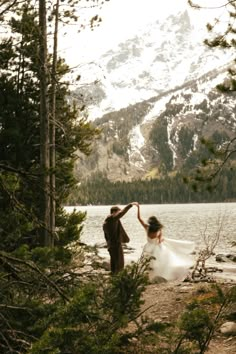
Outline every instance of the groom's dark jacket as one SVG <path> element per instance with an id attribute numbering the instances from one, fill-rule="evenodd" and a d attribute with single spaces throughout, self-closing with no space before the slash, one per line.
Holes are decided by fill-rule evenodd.
<path id="1" fill-rule="evenodd" d="M 103 224 L 103 228 L 104 234 L 107 244 L 108 250 L 110 254 L 111 260 L 111 270 L 114 274 L 121 270 L 124 266 L 124 257 L 123 252 L 122 243 L 127 243 L 130 241 L 128 236 L 119 218 L 123 217 L 132 206 L 132 204 L 128 204 L 125 208 L 107 216 Z"/>

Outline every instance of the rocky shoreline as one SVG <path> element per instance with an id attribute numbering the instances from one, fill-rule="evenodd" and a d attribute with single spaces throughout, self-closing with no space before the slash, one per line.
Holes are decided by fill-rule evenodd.
<path id="1" fill-rule="evenodd" d="M 217 261 L 218 266 L 207 264 L 207 276 L 202 278 L 200 277 L 196 278 L 195 281 L 187 278 L 182 281 L 176 281 L 168 282 L 161 278 L 157 279 L 148 285 L 143 295 L 144 304 L 141 309 L 142 313 L 155 322 L 171 323 L 175 322 L 185 310 L 187 305 L 195 298 L 203 296 L 209 296 L 213 284 L 218 284 L 224 291 L 236 286 L 236 263 L 232 258 L 224 255 L 221 261 Z M 215 332 L 206 354 L 230 354 L 236 353 L 236 302 L 226 317 L 222 318 Z M 109 257 L 100 257 L 100 270 L 109 276 Z M 87 271 L 93 271 L 92 266 L 87 264 Z M 129 263 L 126 256 L 126 264 Z"/>
<path id="2" fill-rule="evenodd" d="M 187 304 L 193 300 L 193 298 L 198 298 L 203 295 L 207 297 L 211 292 L 212 284 L 216 284 L 226 291 L 236 286 L 236 255 L 232 253 L 230 254 L 223 254 L 215 255 L 215 259 L 219 266 L 206 266 L 207 272 L 203 277 L 199 276 L 194 280 L 189 280 L 187 277 L 184 281 L 166 282 L 161 282 L 149 285 L 144 294 L 145 308 L 153 305 L 152 310 L 147 313 L 154 321 L 166 322 L 167 321 L 171 322 L 176 320 L 185 310 Z M 207 353 L 210 354 L 214 354 L 218 353 L 223 354 L 236 353 L 236 303 L 234 303 L 228 311 L 227 316 L 223 317 L 220 322 L 210 343 Z"/>
<path id="3" fill-rule="evenodd" d="M 230 253 L 223 253 L 215 254 L 206 262 L 207 274 L 206 278 L 205 276 L 198 280 L 202 282 L 204 281 L 206 282 L 209 280 L 211 283 L 215 279 L 225 280 L 227 282 L 236 282 L 236 249 L 234 252 L 235 246 Z M 124 251 L 126 264 L 129 264 L 131 261 L 130 256 L 134 250 L 129 247 L 130 246 L 124 245 Z M 109 270 L 109 257 L 107 251 L 107 257 L 103 257 L 103 267 L 107 270 Z M 99 249 L 105 250 L 107 244 L 103 243 L 95 246 Z"/>
<path id="4" fill-rule="evenodd" d="M 222 254 L 214 256 L 218 266 L 214 265 L 209 262 L 206 267 L 207 273 L 205 277 L 197 277 L 194 281 L 187 278 L 183 281 L 179 281 L 167 282 L 162 279 L 157 279 L 148 285 L 143 295 L 144 304 L 141 310 L 150 318 L 155 322 L 167 322 L 171 323 L 177 320 L 186 308 L 187 304 L 194 298 L 211 292 L 211 285 L 218 284 L 222 289 L 226 290 L 236 286 L 236 255 L 233 253 L 229 254 Z M 236 302 L 226 317 L 221 320 L 207 350 L 207 354 L 227 354 L 236 353 Z M 108 272 L 109 268 L 108 258 L 102 262 L 104 267 Z"/>
<path id="5" fill-rule="evenodd" d="M 168 282 L 156 284 L 150 284 L 143 295 L 144 303 L 142 310 L 148 309 L 146 315 L 155 322 L 171 323 L 176 321 L 186 308 L 187 305 L 195 298 L 206 297 L 211 293 L 211 283 L 202 283 L 180 282 L 176 281 L 174 282 Z M 207 353 L 210 354 L 230 354 L 236 353 L 236 304 L 234 304 L 226 318 L 222 318 L 216 331 L 210 343 Z M 233 286 L 236 286 L 236 283 L 231 281 L 220 279 L 214 281 L 219 284 L 223 289 L 227 289 Z"/>

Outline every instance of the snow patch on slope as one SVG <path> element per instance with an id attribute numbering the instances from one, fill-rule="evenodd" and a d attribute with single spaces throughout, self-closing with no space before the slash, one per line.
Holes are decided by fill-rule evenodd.
<path id="1" fill-rule="evenodd" d="M 143 123 L 147 123 L 149 121 L 155 120 L 157 117 L 159 115 L 164 111 L 166 107 L 166 103 L 170 100 L 171 96 L 172 95 L 167 95 L 156 101 L 153 107 L 145 117 Z"/>
<path id="2" fill-rule="evenodd" d="M 136 125 L 131 131 L 129 135 L 130 147 L 128 154 L 129 152 L 129 160 L 130 164 L 134 165 L 134 166 L 142 169 L 145 162 L 145 158 L 143 156 L 141 152 L 141 148 L 145 145 L 145 140 L 142 134 L 140 127 L 140 125 Z"/>

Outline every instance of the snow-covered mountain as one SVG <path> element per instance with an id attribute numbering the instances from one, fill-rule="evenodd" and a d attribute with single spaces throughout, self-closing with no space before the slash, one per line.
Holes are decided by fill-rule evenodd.
<path id="1" fill-rule="evenodd" d="M 170 173 L 194 167 L 199 161 L 199 152 L 202 148 L 201 138 L 213 140 L 220 145 L 236 136 L 236 120 L 235 93 L 222 94 L 215 88 L 216 84 L 222 82 L 227 72 L 223 67 L 221 70 L 214 70 L 197 79 L 184 84 L 180 87 L 166 92 L 122 109 L 106 114 L 94 122 L 102 131 L 101 138 L 95 143 L 92 155 L 88 158 L 81 157 L 77 166 L 77 174 L 79 178 L 89 177 L 92 173 L 100 172 L 106 175 L 112 181 L 122 180 L 129 181 L 136 179 L 159 177 L 164 171 Z"/>
<path id="2" fill-rule="evenodd" d="M 77 93 L 89 102 L 93 102 L 90 106 L 95 118 L 94 123 L 102 130 L 101 139 L 95 143 L 93 153 L 90 157 L 85 159 L 81 156 L 77 168 L 77 174 L 79 178 L 89 177 L 92 172 L 104 173 L 112 181 L 122 180 L 129 181 L 135 179 L 157 177 L 164 172 L 170 173 L 178 171 L 184 168 L 190 169 L 196 164 L 198 151 L 201 147 L 200 141 L 201 137 L 213 139 L 220 145 L 236 135 L 236 111 L 234 94 L 222 94 L 216 89 L 216 85 L 227 80 L 227 70 L 232 60 L 232 53 L 218 49 L 211 50 L 202 43 L 203 37 L 192 25 L 187 11 L 174 16 L 170 16 L 164 23 L 156 22 L 148 27 L 144 32 L 124 42 L 119 44 L 117 48 L 105 53 L 97 64 L 101 67 L 101 80 L 84 88 Z M 96 73 L 90 70 L 91 77 L 96 77 Z"/>
<path id="3" fill-rule="evenodd" d="M 90 63 L 83 67 L 83 71 L 81 77 L 81 86 L 74 94 L 86 101 L 89 111 L 89 117 L 92 119 L 103 116 L 106 113 L 114 111 L 145 100 L 181 85 L 191 80 L 195 79 L 213 69 L 223 65 L 229 61 L 233 54 L 228 50 L 216 49 L 212 50 L 203 44 L 203 40 L 207 35 L 205 28 L 199 29 L 192 21 L 187 10 L 174 15 L 172 15 L 166 18 L 165 22 L 156 21 L 156 22 L 148 25 L 144 30 L 140 31 L 133 37 L 121 43 L 114 48 L 106 52 L 95 62 Z"/>

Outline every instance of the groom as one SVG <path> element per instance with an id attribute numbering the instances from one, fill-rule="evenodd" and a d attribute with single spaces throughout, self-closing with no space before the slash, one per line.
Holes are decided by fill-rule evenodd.
<path id="1" fill-rule="evenodd" d="M 128 211 L 133 205 L 136 205 L 136 203 L 131 203 L 121 209 L 117 206 L 112 206 L 110 210 L 110 215 L 107 216 L 103 224 L 103 228 L 104 234 L 107 244 L 108 249 L 110 256 L 110 265 L 111 271 L 114 275 L 124 268 L 124 257 L 122 243 L 129 243 L 129 237 L 124 229 L 120 220 Z"/>

